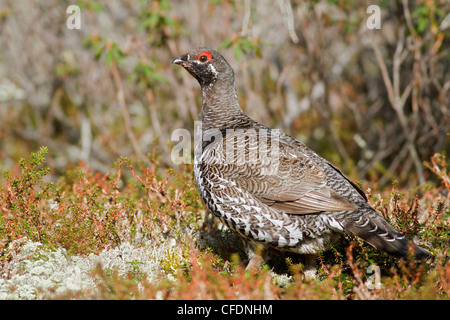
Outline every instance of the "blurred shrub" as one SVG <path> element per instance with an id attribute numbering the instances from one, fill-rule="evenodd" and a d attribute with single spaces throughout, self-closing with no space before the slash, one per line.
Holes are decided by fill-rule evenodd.
<path id="1" fill-rule="evenodd" d="M 251 116 L 269 126 L 278 127 L 300 139 L 356 177 L 386 184 L 395 177 L 400 183 L 423 183 L 428 174 L 422 164 L 436 152 L 449 153 L 450 28 L 448 22 L 449 2 L 442 0 L 381 2 L 381 30 L 366 28 L 368 1 L 260 1 L 149 1 L 78 1 L 81 11 L 81 30 L 66 29 L 66 3 L 56 0 L 31 3 L 24 0 L 4 0 L 0 6 L 0 147 L 0 170 L 7 170 L 20 158 L 43 145 L 48 146 L 52 155 L 47 161 L 56 176 L 81 159 L 95 170 L 106 172 L 114 160 L 123 155 L 149 164 L 147 157 L 158 135 L 157 151 L 163 168 L 172 166 L 168 141 L 173 130 L 179 128 L 193 129 L 193 121 L 198 117 L 200 98 L 198 85 L 182 70 L 171 65 L 172 59 L 201 44 L 220 49 L 236 71 L 239 96 L 242 106 Z"/>

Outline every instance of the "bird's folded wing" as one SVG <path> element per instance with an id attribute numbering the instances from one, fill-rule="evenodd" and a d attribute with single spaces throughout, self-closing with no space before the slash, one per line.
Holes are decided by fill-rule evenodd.
<path id="1" fill-rule="evenodd" d="M 355 203 L 342 196 L 327 186 L 326 174 L 321 166 L 309 156 L 303 154 L 301 149 L 289 146 L 285 149 L 283 144 L 280 144 L 280 152 L 276 171 L 264 166 L 251 166 L 247 169 L 252 173 L 244 176 L 235 177 L 238 185 L 246 185 L 248 190 L 257 198 L 262 202 L 276 209 L 285 211 L 290 214 L 309 214 L 327 211 L 337 212 L 338 211 L 353 211 L 357 209 Z M 271 172 L 272 174 L 264 175 L 264 172 Z M 269 163 L 266 166 L 274 165 Z"/>
<path id="2" fill-rule="evenodd" d="M 352 202 L 344 198 L 335 192 L 328 189 L 329 195 L 323 193 L 324 190 L 313 190 L 300 197 L 293 197 L 293 200 L 284 201 L 278 199 L 280 198 L 271 194 L 267 193 L 262 196 L 261 195 L 257 196 L 262 202 L 276 209 L 284 211 L 290 214 L 308 214 L 326 211 L 353 211 L 357 209 L 356 205 Z M 285 192 L 283 196 L 288 196 L 290 192 Z"/>
<path id="3" fill-rule="evenodd" d="M 256 163 L 228 163 L 224 162 L 225 154 L 224 139 L 206 150 L 204 158 L 214 164 L 209 167 L 225 181 L 233 181 L 233 185 L 252 194 L 256 198 L 266 205 L 290 214 L 309 214 L 327 211 L 355 211 L 357 207 L 355 203 L 342 196 L 328 186 L 326 173 L 313 154 L 292 138 L 281 135 L 276 141 L 271 139 L 272 144 L 276 142 L 278 146 L 276 154 L 265 157 Z M 235 141 L 234 136 L 240 134 L 237 132 L 227 136 L 231 142 Z M 338 178 L 346 179 L 341 173 Z"/>

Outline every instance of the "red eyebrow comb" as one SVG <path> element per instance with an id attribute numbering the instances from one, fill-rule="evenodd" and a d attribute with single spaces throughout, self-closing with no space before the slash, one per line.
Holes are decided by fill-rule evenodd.
<path id="1" fill-rule="evenodd" d="M 208 60 L 212 60 L 213 58 L 212 59 L 212 54 L 210 52 L 206 51 L 207 52 L 203 52 L 199 54 L 198 54 L 196 58 L 199 59 L 200 56 L 207 56 Z"/>

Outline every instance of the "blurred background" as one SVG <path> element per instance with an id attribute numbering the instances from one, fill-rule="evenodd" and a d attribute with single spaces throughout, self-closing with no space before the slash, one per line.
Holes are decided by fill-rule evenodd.
<path id="1" fill-rule="evenodd" d="M 326 0 L 317 1 L 277 0 L 240 1 L 196 0 L 122 1 L 0 0 L 0 171 L 11 170 L 17 161 L 44 146 L 48 146 L 47 164 L 55 177 L 82 161 L 95 170 L 106 172 L 119 157 L 124 156 L 148 166 L 156 156 L 162 169 L 175 166 L 171 160 L 171 133 L 179 127 L 192 131 L 201 106 L 200 87 L 182 68 L 170 64 L 174 58 L 198 46 L 206 46 L 220 50 L 235 70 L 238 94 L 242 107 L 251 117 L 267 126 L 279 128 L 305 143 L 338 166 L 353 180 L 366 180 L 378 187 L 389 185 L 394 180 L 403 185 L 423 184 L 431 175 L 423 164 L 436 152 L 450 154 L 450 2 L 446 0 L 378 1 Z M 66 22 L 73 12 L 65 12 L 71 3 L 80 6 L 81 29 L 69 29 Z M 368 6 L 376 4 L 379 9 L 380 29 L 373 28 L 378 11 L 368 11 Z"/>

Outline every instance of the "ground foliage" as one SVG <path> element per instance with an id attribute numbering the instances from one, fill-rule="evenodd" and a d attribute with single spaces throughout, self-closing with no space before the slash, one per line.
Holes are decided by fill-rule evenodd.
<path id="1" fill-rule="evenodd" d="M 3 279 L 8 279 L 8 270 L 21 244 L 15 240 L 24 238 L 39 243 L 50 252 L 59 248 L 64 250 L 68 259 L 100 253 L 127 242 L 135 248 L 150 246 L 155 250 L 164 250 L 156 261 L 157 266 L 150 275 L 142 271 L 143 261 L 135 260 L 126 262 L 130 265 L 125 275 L 99 264 L 89 272 L 95 286 L 88 290 L 68 290 L 57 294 L 50 288 L 41 293 L 41 298 L 110 299 L 362 299 L 448 299 L 450 293 L 449 226 L 448 166 L 441 155 L 436 155 L 429 164 L 431 169 L 441 173 L 442 185 L 427 184 L 419 190 L 401 190 L 396 187 L 381 193 L 371 192 L 369 198 L 377 210 L 397 228 L 433 253 L 433 259 L 427 262 L 399 261 L 374 249 L 359 239 L 347 236 L 339 243 L 333 244 L 331 250 L 318 254 L 318 277 L 314 281 L 303 278 L 302 255 L 273 252 L 267 264 L 259 271 L 245 271 L 246 260 L 240 239 L 207 214 L 196 190 L 191 165 L 175 170 L 168 170 L 165 175 L 157 175 L 156 164 L 152 169 L 123 158 L 119 158 L 109 174 L 95 173 L 83 163 L 69 171 L 55 183 L 45 181 L 50 169 L 45 166 L 47 147 L 43 147 L 28 159 L 19 161 L 20 172 L 16 174 L 5 173 L 6 182 L 0 192 L 0 265 Z M 25 257 L 27 259 L 46 259 L 44 254 Z M 173 241 L 174 245 L 168 250 L 162 244 Z"/>

